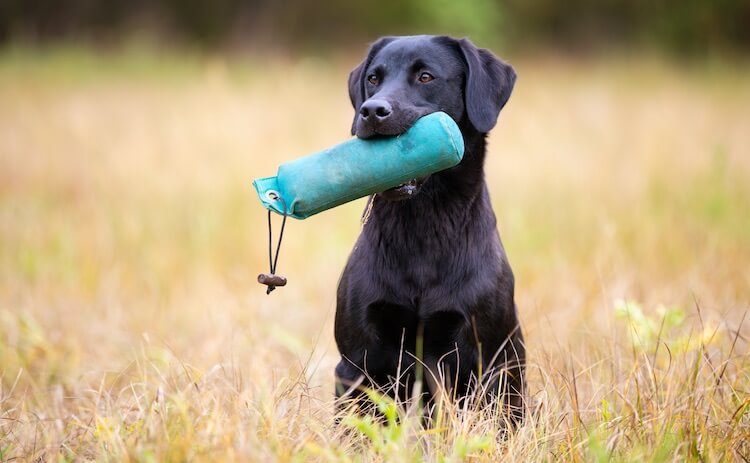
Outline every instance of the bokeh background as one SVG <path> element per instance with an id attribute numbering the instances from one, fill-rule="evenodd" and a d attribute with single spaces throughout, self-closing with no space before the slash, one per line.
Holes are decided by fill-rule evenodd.
<path id="1" fill-rule="evenodd" d="M 266 0 L 220 0 L 212 2 L 201 0 L 114 0 L 103 2 L 92 0 L 68 0 L 63 3 L 46 0 L 6 0 L 0 7 L 0 40 L 7 42 L 21 39 L 44 43 L 61 39 L 116 43 L 134 35 L 156 36 L 208 48 L 225 47 L 290 49 L 294 54 L 356 48 L 359 43 L 389 34 L 437 33 L 469 36 L 479 42 L 518 49 L 524 47 L 560 48 L 578 51 L 602 48 L 607 45 L 655 47 L 684 55 L 710 55 L 723 50 L 747 50 L 750 45 L 750 32 L 746 26 L 750 18 L 750 6 L 745 2 L 733 0 L 710 2 L 695 0 L 679 1 L 575 0 L 570 2 L 507 0 L 468 0 L 460 2 L 446 1 L 386 0 L 373 4 L 338 0 L 277 2 Z"/>
<path id="2" fill-rule="evenodd" d="M 331 461 L 460 461 L 470 455 L 477 460 L 643 459 L 647 461 L 747 459 L 750 454 L 748 326 L 742 323 L 750 302 L 750 3 L 741 1 L 433 1 L 176 1 L 4 0 L 0 12 L 0 458 L 44 459 Z M 250 185 L 252 178 L 273 174 L 278 164 L 348 139 L 352 114 L 345 78 L 378 35 L 441 33 L 468 36 L 513 64 L 520 78 L 491 138 L 486 173 L 501 235 L 517 278 L 517 301 L 528 344 L 530 404 L 538 412 L 511 441 L 465 437 L 498 435 L 497 427 L 463 417 L 449 431 L 388 433 L 389 446 L 358 441 L 332 427 L 333 368 L 338 361 L 332 327 L 337 279 L 359 230 L 364 199 L 288 225 L 278 268 L 291 282 L 268 297 L 254 279 L 267 268 L 266 217 Z"/>

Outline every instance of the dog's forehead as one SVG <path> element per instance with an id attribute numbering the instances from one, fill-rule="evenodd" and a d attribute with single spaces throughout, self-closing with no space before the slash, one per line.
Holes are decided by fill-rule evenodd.
<path id="1" fill-rule="evenodd" d="M 435 41 L 432 37 L 424 36 L 398 38 L 389 43 L 380 50 L 372 60 L 371 67 L 379 66 L 394 70 L 399 68 L 410 67 L 416 62 L 420 61 L 427 66 L 437 66 L 458 72 L 463 71 L 463 64 L 460 58 L 454 50 L 445 44 Z"/>

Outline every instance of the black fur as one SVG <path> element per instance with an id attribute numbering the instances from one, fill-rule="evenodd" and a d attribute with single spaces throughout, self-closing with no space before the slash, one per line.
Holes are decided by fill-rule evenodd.
<path id="1" fill-rule="evenodd" d="M 421 359 L 431 372 L 424 372 L 427 396 L 432 399 L 441 387 L 458 398 L 465 397 L 479 381 L 485 391 L 479 395 L 492 401 L 502 395 L 515 420 L 522 416 L 525 352 L 514 301 L 514 278 L 499 237 L 483 172 L 487 132 L 492 129 L 514 86 L 515 74 L 512 67 L 465 39 L 459 41 L 446 36 L 386 37 L 374 43 L 365 59 L 349 76 L 349 92 L 355 111 L 352 132 L 362 138 L 398 134 L 409 128 L 419 116 L 443 110 L 457 121 L 465 140 L 465 155 L 459 166 L 431 175 L 406 195 L 398 188 L 374 196 L 372 211 L 343 272 L 338 289 L 335 336 L 342 358 L 336 369 L 337 396 L 361 394 L 356 385 L 385 388 L 393 385 L 400 365 L 399 391 L 402 398 L 411 397 L 417 369 L 415 357 L 421 349 Z M 376 118 L 360 114 L 361 106 L 365 103 L 389 109 Z M 426 72 L 435 79 L 420 83 L 421 73 Z M 433 379 L 442 375 L 443 385 Z"/>

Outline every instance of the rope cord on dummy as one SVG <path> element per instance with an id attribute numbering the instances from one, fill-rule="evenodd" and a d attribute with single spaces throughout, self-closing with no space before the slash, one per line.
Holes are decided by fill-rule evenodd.
<path id="1" fill-rule="evenodd" d="M 465 147 L 462 133 L 456 123 L 448 114 L 437 112 L 420 118 L 405 132 L 398 136 L 365 140 L 354 138 L 324 150 L 285 163 L 278 167 L 276 175 L 253 180 L 253 186 L 263 206 L 270 211 L 284 216 L 274 258 L 271 213 L 268 216 L 269 252 L 270 272 L 258 275 L 258 281 L 267 286 L 267 295 L 277 287 L 286 285 L 286 278 L 275 273 L 286 220 L 290 217 L 300 220 L 370 194 L 362 219 L 364 228 L 373 212 L 378 193 L 394 188 L 406 187 L 407 195 L 415 192 L 420 178 L 458 165 L 463 157 Z"/>
<path id="2" fill-rule="evenodd" d="M 284 232 L 287 216 L 286 209 L 286 205 L 283 199 L 274 192 L 268 192 L 271 199 L 281 201 L 283 209 L 283 217 L 278 241 L 274 257 L 272 245 L 272 234 L 271 211 L 268 211 L 268 230 L 269 252 L 269 261 L 270 273 L 258 275 L 258 282 L 267 286 L 266 295 L 270 294 L 278 286 L 285 286 L 288 280 L 283 276 L 275 274 L 277 266 L 279 254 Z"/>

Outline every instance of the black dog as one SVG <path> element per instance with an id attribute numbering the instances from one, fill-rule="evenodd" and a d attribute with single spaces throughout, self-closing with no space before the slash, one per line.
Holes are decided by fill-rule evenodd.
<path id="1" fill-rule="evenodd" d="M 446 390 L 459 399 L 471 395 L 494 401 L 501 395 L 512 419 L 519 420 L 523 413 L 524 367 L 525 351 L 514 302 L 514 278 L 499 237 L 483 173 L 487 133 L 492 129 L 513 88 L 516 77 L 513 68 L 484 49 L 477 49 L 471 42 L 443 36 L 384 37 L 373 44 L 366 59 L 349 75 L 349 93 L 355 112 L 352 133 L 361 138 L 398 135 L 408 129 L 420 116 L 443 110 L 457 122 L 465 140 L 465 153 L 460 165 L 428 177 L 417 179 L 373 196 L 368 219 L 343 272 L 338 288 L 335 336 L 342 359 L 336 368 L 337 396 L 362 397 L 361 387 L 389 388 L 389 394 L 410 398 L 420 366 L 428 367 L 423 373 L 429 399 Z"/>

